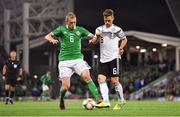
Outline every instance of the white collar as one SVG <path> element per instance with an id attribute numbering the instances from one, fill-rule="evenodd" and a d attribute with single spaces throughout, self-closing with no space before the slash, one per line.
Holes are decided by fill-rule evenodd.
<path id="1" fill-rule="evenodd" d="M 105 24 L 104 27 L 105 29 L 109 29 L 115 26 L 114 25 L 113 23 L 111 26 L 107 28 Z"/>

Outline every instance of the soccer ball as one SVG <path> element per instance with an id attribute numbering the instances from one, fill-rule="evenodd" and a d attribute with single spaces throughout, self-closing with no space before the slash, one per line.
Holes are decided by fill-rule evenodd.
<path id="1" fill-rule="evenodd" d="M 89 98 L 83 101 L 83 107 L 87 110 L 92 110 L 96 105 L 95 101 L 92 99 Z"/>

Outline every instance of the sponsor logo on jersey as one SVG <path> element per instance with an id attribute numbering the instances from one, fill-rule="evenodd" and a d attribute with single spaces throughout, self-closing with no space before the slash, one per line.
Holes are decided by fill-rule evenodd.
<path id="1" fill-rule="evenodd" d="M 80 36 L 80 32 L 78 31 L 77 30 L 76 35 Z"/>

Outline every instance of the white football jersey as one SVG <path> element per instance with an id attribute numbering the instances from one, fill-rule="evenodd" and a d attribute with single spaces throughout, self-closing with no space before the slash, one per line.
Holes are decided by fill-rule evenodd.
<path id="1" fill-rule="evenodd" d="M 112 26 L 108 28 L 104 25 L 100 26 L 96 29 L 96 32 L 100 32 L 102 37 L 100 40 L 100 62 L 103 63 L 111 61 L 116 58 L 119 58 L 120 57 L 118 49 L 120 38 L 121 40 L 124 36 L 125 38 L 125 33 L 123 32 L 121 28 L 113 24 Z"/>

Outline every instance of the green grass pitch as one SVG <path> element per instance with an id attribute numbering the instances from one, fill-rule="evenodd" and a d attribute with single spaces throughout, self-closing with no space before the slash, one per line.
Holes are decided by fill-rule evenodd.
<path id="1" fill-rule="evenodd" d="M 114 110 L 112 109 L 115 104 L 115 100 L 111 102 L 111 108 L 105 109 L 98 109 L 96 108 L 92 110 L 85 110 L 82 106 L 82 100 L 74 101 L 70 101 L 66 100 L 66 110 L 59 110 L 58 105 L 59 104 L 57 100 L 55 101 L 46 102 L 44 101 L 28 101 L 16 102 L 12 105 L 5 105 L 4 102 L 0 102 L 0 116 L 104 116 L 108 117 L 115 116 L 154 116 L 152 117 L 159 116 L 180 116 L 180 102 L 173 102 L 147 101 L 127 101 L 126 106 L 125 104 L 121 110 Z"/>

